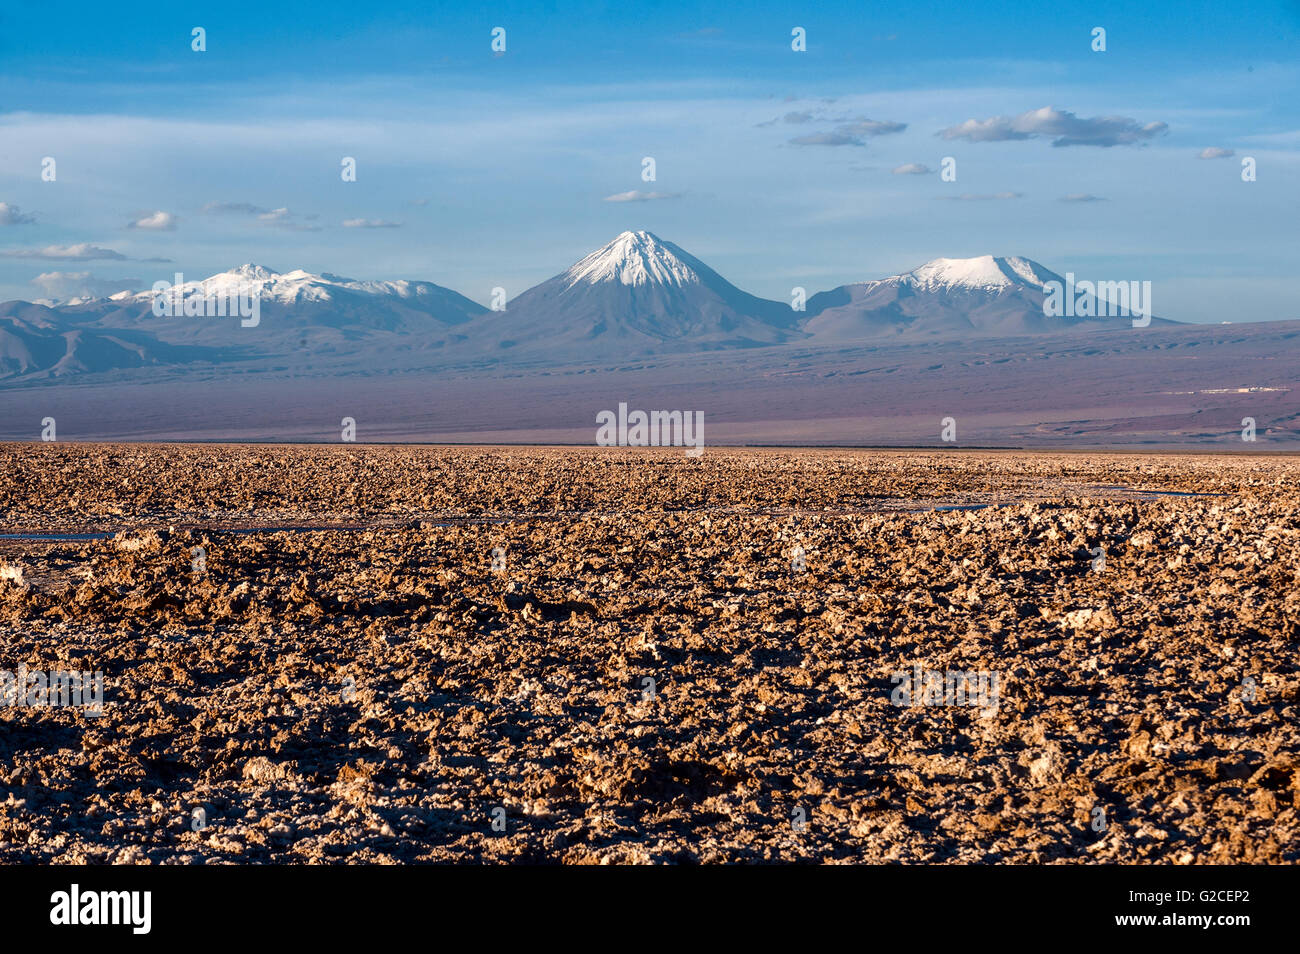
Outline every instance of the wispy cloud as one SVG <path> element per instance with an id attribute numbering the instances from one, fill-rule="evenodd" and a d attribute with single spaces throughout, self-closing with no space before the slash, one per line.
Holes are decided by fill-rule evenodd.
<path id="1" fill-rule="evenodd" d="M 723 34 L 722 28 L 712 27 L 704 27 L 694 30 L 677 33 L 675 38 L 687 40 L 712 38 Z"/>
<path id="2" fill-rule="evenodd" d="M 1207 147 L 1198 154 L 1199 159 L 1205 160 L 1231 157 L 1235 155 L 1235 150 L 1230 148 L 1218 147 Z"/>
<path id="3" fill-rule="evenodd" d="M 1107 201 L 1104 197 L 1099 196 L 1088 193 L 1073 193 L 1061 197 L 1060 201 L 1076 203 L 1085 203 Z"/>
<path id="4" fill-rule="evenodd" d="M 353 218 L 342 221 L 343 227 L 348 228 L 375 229 L 380 229 L 401 228 L 401 223 L 375 219 Z"/>
<path id="5" fill-rule="evenodd" d="M 294 231 L 320 231 L 322 226 L 311 224 L 313 220 L 318 219 L 317 215 L 302 215 L 293 212 L 287 208 L 283 207 L 258 214 L 258 219 L 270 227 L 282 228 Z"/>
<path id="6" fill-rule="evenodd" d="M 204 205 L 202 211 L 207 214 L 222 214 L 252 216 L 266 226 L 294 231 L 322 231 L 322 226 L 312 223 L 320 217 L 314 214 L 307 215 L 296 213 L 285 207 L 271 209 L 243 201 L 213 201 Z M 350 221 L 362 222 L 366 220 L 357 219 Z"/>
<path id="7" fill-rule="evenodd" d="M 120 291 L 138 288 L 142 281 L 138 278 L 101 279 L 94 276 L 89 271 L 75 272 L 52 271 L 43 273 L 32 279 L 30 283 L 41 289 L 47 298 L 62 299 L 85 297 L 106 297 Z"/>
<path id="8" fill-rule="evenodd" d="M 851 146 L 864 146 L 867 138 L 903 132 L 908 124 L 890 121 L 878 121 L 861 118 L 837 127 L 832 131 L 791 138 L 790 143 L 797 145 Z"/>
<path id="9" fill-rule="evenodd" d="M 844 128 L 856 135 L 865 136 L 876 136 L 902 132 L 907 128 L 907 124 L 893 121 L 879 121 L 860 119 L 853 122 Z"/>
<path id="10" fill-rule="evenodd" d="M 0 256 L 11 258 L 59 261 L 128 260 L 126 256 L 114 250 L 85 243 L 69 245 L 53 245 L 32 249 L 9 249 L 0 251 Z"/>
<path id="11" fill-rule="evenodd" d="M 680 198 L 682 193 L 645 192 L 637 190 L 632 190 L 622 193 L 618 193 L 604 197 L 603 202 L 639 202 Z"/>
<path id="12" fill-rule="evenodd" d="M 246 202 L 224 202 L 214 201 L 203 205 L 201 212 L 208 214 L 220 213 L 257 215 L 267 213 L 271 210 Z"/>
<path id="13" fill-rule="evenodd" d="M 1117 116 L 1082 118 L 1071 112 L 1050 107 L 1024 112 L 1016 117 L 997 116 L 982 120 L 972 119 L 940 131 L 939 135 L 946 140 L 963 139 L 973 142 L 1019 141 L 1051 136 L 1054 148 L 1079 145 L 1105 147 L 1121 145 L 1139 145 L 1167 132 L 1167 123 L 1154 122 L 1143 125 L 1132 119 Z"/>
<path id="14" fill-rule="evenodd" d="M 925 164 L 917 163 L 905 163 L 892 169 L 892 174 L 897 175 L 924 175 L 929 174 L 933 171 Z"/>
<path id="15" fill-rule="evenodd" d="M 23 213 L 19 207 L 0 201 L 0 226 L 7 226 L 27 224 L 32 224 L 36 221 L 34 215 Z"/>
<path id="16" fill-rule="evenodd" d="M 813 145 L 830 146 L 861 146 L 866 144 L 859 139 L 848 135 L 835 132 L 827 132 L 806 135 L 790 139 L 791 144 L 803 146 Z"/>
<path id="17" fill-rule="evenodd" d="M 941 200 L 952 201 L 988 201 L 1011 200 L 1022 198 L 1024 194 L 1017 192 L 997 192 L 999 193 L 981 194 L 964 193 L 954 196 L 941 196 L 935 197 Z"/>

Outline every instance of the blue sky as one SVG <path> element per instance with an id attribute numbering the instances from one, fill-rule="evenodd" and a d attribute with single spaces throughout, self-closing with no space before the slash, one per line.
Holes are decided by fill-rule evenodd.
<path id="1" fill-rule="evenodd" d="M 647 228 L 693 252 L 745 290 L 785 301 L 796 284 L 814 291 L 906 270 L 938 256 L 1023 255 L 1082 278 L 1152 280 L 1155 313 L 1192 321 L 1300 318 L 1295 284 L 1300 204 L 1299 3 L 1044 3 L 1037 13 L 1020 4 L 898 3 L 877 11 L 860 2 L 688 4 L 493 4 L 471 10 L 443 4 L 322 3 L 7 4 L 0 26 L 0 299 L 146 286 L 177 271 L 199 278 L 246 261 L 357 277 L 431 279 L 485 303 L 495 285 L 514 296 L 629 228 Z M 357 182 L 340 180 L 341 157 L 357 159 Z M 493 55 L 490 31 L 506 28 L 506 53 Z M 206 29 L 207 52 L 191 51 L 191 28 Z M 943 157 L 956 159 L 956 182 L 939 180 Z M 1258 181 L 1241 182 L 1242 158 L 1256 160 Z M 793 27 L 806 29 L 807 51 L 791 50 Z M 1106 53 L 1090 49 L 1096 26 L 1106 28 Z M 44 156 L 56 159 L 56 181 L 41 181 Z M 656 181 L 641 180 L 644 156 L 655 157 Z"/>

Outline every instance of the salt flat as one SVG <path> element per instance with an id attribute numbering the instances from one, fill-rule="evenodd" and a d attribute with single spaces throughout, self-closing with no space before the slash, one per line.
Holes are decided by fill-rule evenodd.
<path id="1" fill-rule="evenodd" d="M 512 861 L 1293 862 L 1300 859 L 1296 642 L 1300 635 L 1300 458 L 1233 456 L 709 449 L 698 459 L 671 449 L 71 444 L 0 446 L 0 517 L 7 533 L 107 532 L 96 540 L 0 539 L 0 670 L 103 672 L 103 715 L 32 698 L 0 710 L 0 857 L 7 861 Z M 923 685 L 929 673 L 992 675 L 980 704 Z M 920 691 L 903 705 L 896 690 L 920 671 Z"/>

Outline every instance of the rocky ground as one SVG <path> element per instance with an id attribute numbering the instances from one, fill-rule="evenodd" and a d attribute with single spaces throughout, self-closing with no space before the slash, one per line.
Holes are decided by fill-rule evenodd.
<path id="1" fill-rule="evenodd" d="M 18 702 L 0 708 L 0 860 L 11 862 L 1061 862 L 1224 863 L 1300 861 L 1300 675 L 1300 458 L 712 449 L 696 460 L 670 450 L 0 444 L 0 533 L 29 535 L 0 540 L 0 669 L 102 671 L 104 713 Z M 997 695 L 977 707 L 938 697 L 898 706 L 899 676 L 919 668 L 996 676 Z"/>

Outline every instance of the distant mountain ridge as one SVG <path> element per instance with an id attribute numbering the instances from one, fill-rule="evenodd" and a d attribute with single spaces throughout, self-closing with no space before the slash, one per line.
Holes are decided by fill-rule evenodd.
<path id="1" fill-rule="evenodd" d="M 9 301 L 0 306 L 0 379 L 36 374 L 52 378 L 130 368 L 186 364 L 202 360 L 214 360 L 216 355 L 205 348 L 170 345 L 142 332 L 120 329 L 97 330 L 67 325 L 58 311 L 39 304 Z"/>
<path id="2" fill-rule="evenodd" d="M 201 280 L 185 281 L 170 293 L 217 303 L 220 298 L 245 292 L 260 297 L 257 327 L 242 327 L 239 317 L 155 316 L 153 290 L 120 292 L 103 299 L 79 299 L 48 310 L 65 330 L 82 329 L 95 334 L 128 333 L 157 346 L 150 353 L 176 355 L 164 346 L 195 347 L 217 363 L 270 360 L 295 366 L 317 359 L 340 360 L 361 352 L 390 353 L 441 349 L 458 340 L 457 329 L 488 309 L 454 291 L 425 281 L 359 281 L 327 273 L 318 275 L 299 269 L 284 273 L 251 262 Z M 0 304 L 0 317 L 17 314 L 26 303 Z M 50 366 L 39 363 L 23 372 L 10 369 L 9 374 L 51 370 Z"/>
<path id="3" fill-rule="evenodd" d="M 522 361 L 570 366 L 596 360 L 627 360 L 643 356 L 803 344 L 836 346 L 882 340 L 966 340 L 1129 327 L 1128 318 L 1085 319 L 1048 316 L 1044 308 L 1044 284 L 1065 279 L 1028 258 L 983 256 L 966 259 L 938 258 L 902 275 L 844 285 L 809 297 L 805 311 L 742 291 L 684 249 L 647 231 L 626 231 L 564 270 L 492 311 L 453 290 L 426 281 L 365 281 L 296 269 L 285 273 L 252 262 L 180 287 L 184 295 L 206 299 L 251 290 L 260 297 L 261 319 L 255 328 L 241 327 L 237 317 L 158 317 L 153 313 L 154 291 L 124 290 L 106 298 L 78 299 L 50 307 L 24 302 L 0 304 L 0 378 L 42 377 L 195 362 L 291 370 L 349 361 L 384 368 L 426 353 L 472 363 Z"/>
<path id="4" fill-rule="evenodd" d="M 1055 281 L 1066 287 L 1066 279 L 1028 258 L 983 256 L 965 259 L 939 258 L 901 275 L 839 287 L 813 296 L 808 303 L 809 319 L 802 328 L 821 343 L 843 343 L 889 337 L 959 338 L 1002 337 L 1072 331 L 1085 327 L 1131 327 L 1131 317 L 1102 317 L 1088 319 L 1049 315 L 1044 306 L 1046 285 Z M 1153 319 L 1154 323 L 1167 324 L 1165 319 Z"/>

